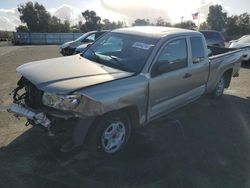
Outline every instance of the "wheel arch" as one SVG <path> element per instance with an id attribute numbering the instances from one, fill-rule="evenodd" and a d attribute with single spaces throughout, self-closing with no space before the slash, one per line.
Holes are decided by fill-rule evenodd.
<path id="1" fill-rule="evenodd" d="M 120 112 L 125 113 L 129 116 L 131 123 L 132 129 L 138 127 L 139 127 L 140 124 L 139 111 L 138 107 L 134 105 L 129 106 L 125 107 L 124 107 L 120 109 L 110 111 L 105 113 L 101 115 L 96 117 L 94 121 L 94 123 L 99 120 L 104 116 L 112 113 L 118 113 Z"/>
<path id="2" fill-rule="evenodd" d="M 125 111 L 123 112 L 127 113 L 130 118 L 132 127 L 133 128 L 139 127 L 140 123 L 139 116 L 139 110 L 137 106 L 130 106 L 120 109 L 120 111 Z"/>
<path id="3" fill-rule="evenodd" d="M 233 68 L 229 68 L 231 69 L 227 69 L 226 72 L 225 70 L 222 76 L 225 77 L 225 88 L 228 88 L 230 86 L 231 78 L 232 78 Z"/>

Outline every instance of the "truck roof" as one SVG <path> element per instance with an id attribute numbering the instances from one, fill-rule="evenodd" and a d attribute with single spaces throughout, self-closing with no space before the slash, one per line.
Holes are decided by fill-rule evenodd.
<path id="1" fill-rule="evenodd" d="M 151 26 L 134 26 L 136 27 L 123 28 L 117 29 L 112 31 L 114 32 L 128 34 L 140 36 L 145 37 L 155 38 L 157 39 L 167 36 L 165 35 L 176 34 L 185 34 L 198 33 L 200 32 L 190 30 L 177 28 L 171 27 L 152 26 Z"/>

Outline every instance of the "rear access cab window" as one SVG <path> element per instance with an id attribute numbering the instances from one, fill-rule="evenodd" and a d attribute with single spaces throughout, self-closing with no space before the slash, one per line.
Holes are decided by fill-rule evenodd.
<path id="1" fill-rule="evenodd" d="M 205 52 L 203 43 L 202 38 L 197 36 L 198 37 L 190 37 L 191 48 L 192 54 L 192 60 L 193 64 L 195 64 L 203 62 L 205 58 Z"/>

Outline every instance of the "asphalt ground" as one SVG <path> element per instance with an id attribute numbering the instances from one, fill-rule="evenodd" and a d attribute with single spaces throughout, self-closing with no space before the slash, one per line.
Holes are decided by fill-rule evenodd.
<path id="1" fill-rule="evenodd" d="M 222 98 L 214 100 L 206 96 L 168 115 L 133 133 L 130 141 L 126 149 L 115 157 L 102 159 L 93 159 L 82 153 L 66 156 L 58 152 L 58 143 L 56 138 L 49 138 L 42 130 L 24 126 L 25 119 L 18 120 L 6 111 L 6 107 L 11 101 L 10 92 L 16 85 L 19 76 L 15 71 L 16 67 L 27 62 L 60 56 L 58 46 L 0 46 L 0 188 L 36 188 L 44 187 L 49 188 L 84 187 L 140 187 L 203 188 L 250 188 L 250 63 L 244 63 L 240 71 L 240 77 L 233 79 L 230 87 Z"/>

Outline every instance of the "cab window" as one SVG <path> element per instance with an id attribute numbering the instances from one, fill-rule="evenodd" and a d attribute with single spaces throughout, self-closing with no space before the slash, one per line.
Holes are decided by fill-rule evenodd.
<path id="1" fill-rule="evenodd" d="M 190 40 L 191 43 L 192 57 L 193 64 L 195 64 L 199 63 L 203 61 L 205 56 L 205 52 L 203 42 L 201 37 L 191 37 Z"/>
<path id="2" fill-rule="evenodd" d="M 188 65 L 188 55 L 187 44 L 186 39 L 178 39 L 173 41 L 172 41 L 165 46 L 160 53 L 160 54 L 153 69 L 153 75 L 157 75 L 173 71 L 183 68 L 187 67 Z"/>

